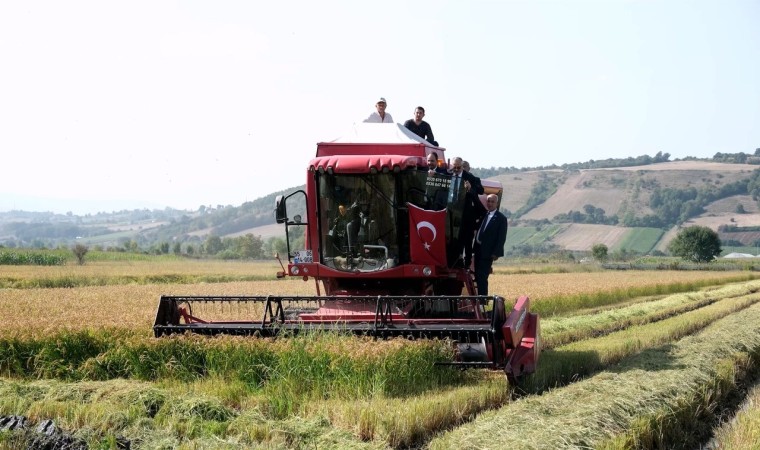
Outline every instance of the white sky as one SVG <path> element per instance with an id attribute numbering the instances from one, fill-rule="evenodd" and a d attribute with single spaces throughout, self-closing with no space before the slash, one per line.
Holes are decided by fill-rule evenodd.
<path id="1" fill-rule="evenodd" d="M 388 110 L 398 123 L 412 117 L 414 106 L 423 105 L 437 139 L 450 156 L 462 155 L 475 167 L 548 165 L 667 152 L 674 158 L 687 156 L 710 157 L 717 152 L 754 152 L 760 142 L 760 0 L 569 1 L 274 1 L 262 2 L 102 1 L 7 1 L 0 3 L 0 209 L 83 213 L 145 207 L 196 209 L 201 205 L 234 205 L 304 183 L 306 163 L 315 154 L 317 142 L 333 140 L 373 111 L 377 97 L 388 98 Z"/>

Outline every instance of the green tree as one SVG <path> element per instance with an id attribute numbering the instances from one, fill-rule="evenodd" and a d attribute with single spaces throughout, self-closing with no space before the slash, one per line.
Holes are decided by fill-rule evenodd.
<path id="1" fill-rule="evenodd" d="M 78 243 L 72 247 L 72 251 L 76 257 L 78 265 L 83 265 L 85 262 L 85 255 L 89 251 L 88 247 L 82 244 Z"/>
<path id="2" fill-rule="evenodd" d="M 604 244 L 598 243 L 600 244 L 594 244 L 591 249 L 593 258 L 598 261 L 603 262 L 607 260 L 608 256 L 608 247 Z"/>
<path id="3" fill-rule="evenodd" d="M 670 253 L 683 259 L 695 262 L 707 262 L 711 261 L 721 253 L 721 243 L 718 234 L 710 228 L 702 226 L 693 226 L 682 229 L 676 237 L 668 246 Z"/>
<path id="4" fill-rule="evenodd" d="M 224 249 L 221 238 L 218 236 L 213 235 L 209 235 L 206 240 L 203 246 L 206 254 L 211 255 L 215 255 Z"/>
<path id="5" fill-rule="evenodd" d="M 272 257 L 277 252 L 282 258 L 286 258 L 287 247 L 286 243 L 284 239 L 279 237 L 271 237 L 264 243 L 263 250 L 263 256 L 268 257 Z"/>
<path id="6" fill-rule="evenodd" d="M 126 251 L 135 253 L 139 251 L 139 244 L 135 240 L 131 239 L 124 243 L 125 252 Z"/>
<path id="7" fill-rule="evenodd" d="M 262 258 L 263 254 L 262 250 L 263 242 L 259 236 L 255 236 L 248 232 L 247 234 L 238 238 L 237 243 L 239 255 L 243 258 L 252 259 L 258 259 Z"/>

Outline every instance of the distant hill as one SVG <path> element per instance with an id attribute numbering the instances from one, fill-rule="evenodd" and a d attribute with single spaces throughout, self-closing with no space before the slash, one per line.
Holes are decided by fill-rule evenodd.
<path id="1" fill-rule="evenodd" d="M 255 230 L 255 235 L 264 238 L 277 235 L 274 231 L 274 217 L 273 213 L 276 196 L 302 188 L 295 188 L 273 193 L 237 207 L 231 205 L 214 207 L 200 206 L 198 210 L 192 211 L 170 209 L 121 211 L 82 216 L 20 211 L 0 212 L 0 244 L 9 247 L 52 247 L 71 244 L 75 242 L 107 248 L 120 247 L 132 243 L 140 248 L 146 248 L 161 242 L 199 244 L 209 236 L 230 237 L 244 235 Z M 259 227 L 271 231 L 261 234 Z"/>
<path id="2" fill-rule="evenodd" d="M 505 174 L 494 177 L 504 184 L 505 197 L 501 207 L 511 213 L 511 232 L 506 246 L 517 254 L 556 250 L 587 251 L 595 244 L 602 243 L 614 250 L 627 250 L 642 253 L 665 250 L 679 227 L 699 224 L 717 230 L 723 226 L 751 227 L 760 225 L 758 210 L 758 174 L 756 165 L 691 160 L 658 163 L 644 166 L 572 170 L 548 170 Z M 721 238 L 743 246 L 752 245 L 749 237 L 724 231 Z M 545 195 L 541 202 L 526 208 L 532 197 L 537 197 L 537 186 Z M 531 237 L 547 233 L 544 229 L 549 223 L 554 226 L 553 233 L 539 240 Z M 534 234 L 527 233 L 520 228 L 535 229 Z"/>
<path id="3" fill-rule="evenodd" d="M 664 161 L 669 156 L 659 154 L 654 157 L 627 158 L 530 169 L 501 168 L 473 169 L 474 174 L 499 181 L 505 186 L 501 207 L 510 217 L 510 229 L 506 248 L 511 255 L 563 251 L 587 252 L 594 244 L 603 243 L 613 251 L 644 253 L 664 251 L 681 226 L 699 224 L 718 230 L 726 248 L 760 245 L 760 186 L 759 157 L 740 154 L 716 154 L 717 160 L 695 160 Z M 0 213 L 0 245 L 50 247 L 78 242 L 107 248 L 134 245 L 145 248 L 160 242 L 199 244 L 211 236 L 232 238 L 251 234 L 264 240 L 284 236 L 284 227 L 274 224 L 273 210 L 276 196 L 293 192 L 303 186 L 274 193 L 239 206 L 200 207 L 194 211 L 171 210 L 137 210 L 81 216 L 15 211 Z"/>

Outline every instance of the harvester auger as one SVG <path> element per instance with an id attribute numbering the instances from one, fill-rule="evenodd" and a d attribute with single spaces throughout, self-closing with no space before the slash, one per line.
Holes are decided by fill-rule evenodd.
<path id="1" fill-rule="evenodd" d="M 510 379 L 534 372 L 540 353 L 539 315 L 530 312 L 530 300 L 523 295 L 508 310 L 501 296 L 478 296 L 473 276 L 458 257 L 447 253 L 447 246 L 458 233 L 464 192 L 457 198 L 449 194 L 450 176 L 428 171 L 426 157 L 432 151 L 442 160 L 444 149 L 429 144 L 398 124 L 360 124 L 344 139 L 318 144 L 317 154 L 308 166 L 306 188 L 276 199 L 276 222 L 285 224 L 288 264 L 277 277 L 289 276 L 315 280 L 317 296 L 161 296 L 153 329 L 156 336 L 175 333 L 224 334 L 270 336 L 327 330 L 385 338 L 400 336 L 411 338 L 450 339 L 457 348 L 457 360 L 439 364 L 504 370 Z M 501 200 L 502 184 L 484 179 L 485 194 L 497 194 Z"/>

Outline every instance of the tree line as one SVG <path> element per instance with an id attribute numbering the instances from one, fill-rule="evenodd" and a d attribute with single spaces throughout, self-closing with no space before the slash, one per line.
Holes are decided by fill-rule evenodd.
<path id="1" fill-rule="evenodd" d="M 616 158 L 609 158 L 602 160 L 590 160 L 583 162 L 568 163 L 559 165 L 555 164 L 544 166 L 527 167 L 519 168 L 513 166 L 507 167 L 473 168 L 472 173 L 481 178 L 487 178 L 509 173 L 546 170 L 575 170 L 642 166 L 670 161 L 670 154 L 659 151 L 654 156 L 642 155 L 636 157 Z M 742 164 L 751 164 L 760 165 L 760 147 L 752 154 L 747 154 L 743 152 L 731 153 L 718 152 L 711 158 L 686 157 L 680 160 L 695 160 Z"/>
<path id="2" fill-rule="evenodd" d="M 248 233 L 242 236 L 232 237 L 221 237 L 217 235 L 209 235 L 203 240 L 197 243 L 181 242 L 177 241 L 172 244 L 165 241 L 155 243 L 146 248 L 141 247 L 139 243 L 133 239 L 125 240 L 120 246 L 104 248 L 100 246 L 93 246 L 93 250 L 155 254 L 159 255 L 172 253 L 178 256 L 199 257 L 212 257 L 230 260 L 252 260 L 269 259 L 276 253 L 286 254 L 287 248 L 284 238 L 272 237 L 265 240 L 260 236 Z"/>

